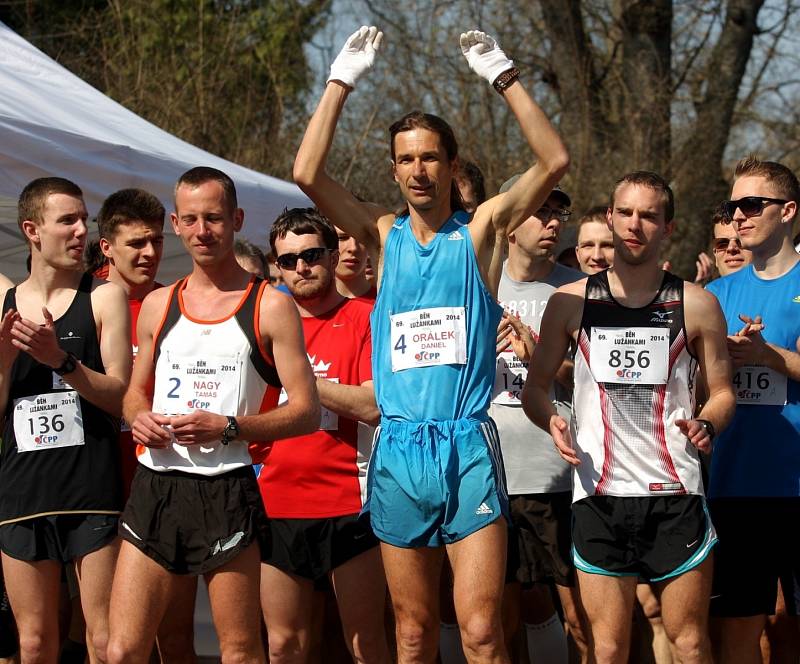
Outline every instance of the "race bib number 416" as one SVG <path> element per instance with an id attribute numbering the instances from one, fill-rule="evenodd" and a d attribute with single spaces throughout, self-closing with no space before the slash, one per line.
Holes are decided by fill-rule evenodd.
<path id="1" fill-rule="evenodd" d="M 733 381 L 738 404 L 761 405 L 775 405 L 782 406 L 787 403 L 787 379 L 786 375 L 776 372 L 765 366 L 743 366 L 734 374 Z"/>
<path id="2" fill-rule="evenodd" d="M 612 383 L 654 385 L 667 383 L 669 370 L 669 331 L 657 328 L 641 327 L 621 327 L 607 328 L 593 327 L 591 331 L 590 352 L 591 368 L 597 382 Z"/>
<path id="3" fill-rule="evenodd" d="M 390 316 L 391 332 L 390 336 L 392 367 L 393 372 L 411 368 L 451 364 L 465 364 L 467 359 L 467 350 L 466 319 L 464 307 L 438 307 L 407 312 Z"/>

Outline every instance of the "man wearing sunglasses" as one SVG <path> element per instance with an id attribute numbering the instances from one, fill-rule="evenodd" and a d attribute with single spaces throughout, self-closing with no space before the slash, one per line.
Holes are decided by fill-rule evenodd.
<path id="1" fill-rule="evenodd" d="M 712 459 L 709 490 L 711 514 L 720 538 L 711 611 L 718 620 L 719 661 L 760 662 L 759 639 L 768 615 L 774 613 L 778 577 L 797 574 L 800 543 L 796 526 L 800 513 L 800 357 L 797 348 L 800 332 L 800 260 L 792 245 L 792 225 L 796 216 L 800 190 L 796 176 L 784 165 L 749 157 L 736 164 L 731 200 L 724 202 L 724 211 L 738 235 L 743 249 L 752 252 L 752 264 L 707 285 L 720 301 L 728 324 L 728 347 L 735 369 L 733 384 L 737 399 L 736 415 L 727 431 L 718 438 Z M 798 614 L 789 593 L 787 608 L 790 614 Z"/>
<path id="2" fill-rule="evenodd" d="M 741 239 L 738 234 L 735 226 L 720 209 L 712 217 L 713 228 L 712 251 L 716 268 L 720 276 L 726 276 L 741 269 L 750 263 L 752 259 L 750 250 L 742 248 Z"/>
<path id="3" fill-rule="evenodd" d="M 674 229 L 672 192 L 666 180 L 653 172 L 629 172 L 616 183 L 607 215 L 614 241 L 614 266 L 557 290 L 548 303 L 522 397 L 523 407 L 535 423 L 550 433 L 562 457 L 573 466 L 572 545 L 581 599 L 590 628 L 592 660 L 601 663 L 627 661 L 631 633 L 631 613 L 639 578 L 657 585 L 661 594 L 663 625 L 680 661 L 711 662 L 706 620 L 711 576 L 710 552 L 717 540 L 703 498 L 699 452 L 709 452 L 714 432 L 725 427 L 734 409 L 723 317 L 715 298 L 703 289 L 661 269 L 658 252 Z M 557 412 L 549 391 L 570 342 L 577 343 L 574 374 L 574 426 Z M 698 364 L 707 385 L 708 399 L 695 417 L 694 388 Z"/>
<path id="4" fill-rule="evenodd" d="M 555 586 L 564 609 L 564 617 L 581 651 L 586 651 L 576 605 L 576 593 L 570 547 L 571 503 L 571 468 L 557 453 L 548 434 L 533 425 L 522 410 L 520 396 L 528 372 L 529 348 L 520 356 L 513 324 L 529 326 L 534 336 L 538 335 L 543 314 L 550 296 L 560 286 L 582 279 L 582 273 L 555 262 L 553 252 L 558 243 L 560 230 L 571 214 L 571 199 L 563 190 L 555 187 L 542 206 L 508 236 L 508 258 L 503 265 L 498 298 L 506 311 L 498 332 L 499 341 L 495 380 L 490 413 L 498 428 L 506 475 L 511 517 L 515 531 L 509 543 L 506 596 L 504 608 L 511 620 L 504 620 L 504 628 L 517 632 L 514 617 L 521 617 L 531 658 L 554 662 L 567 660 L 566 634 L 551 599 L 551 586 Z M 566 357 L 551 395 L 565 419 L 571 418 L 572 384 L 572 361 Z M 503 194 L 518 180 L 517 174 L 499 188 Z"/>
<path id="5" fill-rule="evenodd" d="M 270 659 L 277 662 L 306 661 L 312 636 L 312 607 L 315 588 L 334 587 L 346 641 L 355 661 L 389 664 L 390 658 L 383 622 L 386 588 L 377 540 L 366 517 L 361 517 L 362 493 L 372 441 L 358 425 L 362 422 L 376 424 L 380 416 L 373 391 L 371 364 L 372 350 L 370 323 L 371 302 L 361 298 L 347 299 L 336 290 L 339 239 L 333 226 L 313 208 L 284 211 L 270 229 L 270 245 L 302 321 L 306 352 L 315 374 L 323 412 L 319 430 L 306 435 L 275 440 L 259 475 L 259 485 L 270 520 L 272 551 L 262 566 L 262 603 L 269 636 Z"/>
<path id="6" fill-rule="evenodd" d="M 495 301 L 502 257 L 496 238 L 509 234 L 542 205 L 568 167 L 569 155 L 554 129 L 519 81 L 519 72 L 490 35 L 474 30 L 460 36 L 460 47 L 471 68 L 493 86 L 519 122 L 535 162 L 508 191 L 481 204 L 471 217 L 464 211 L 457 184 L 458 148 L 452 129 L 443 119 L 416 111 L 406 115 L 389 128 L 392 174 L 407 204 L 407 212 L 397 217 L 388 209 L 361 202 L 324 171 L 340 113 L 358 78 L 372 66 L 383 34 L 365 26 L 351 36 L 335 60 L 322 99 L 310 121 L 294 165 L 294 179 L 334 224 L 344 229 L 379 256 L 379 293 L 372 316 L 374 380 L 382 423 L 371 462 L 368 504 L 373 528 L 379 538 L 397 623 L 398 662 L 434 661 L 439 624 L 437 595 L 443 555 L 450 557 L 454 575 L 454 597 L 466 655 L 474 660 L 508 662 L 501 636 L 500 607 L 505 567 L 507 502 L 496 429 L 487 414 L 494 376 L 496 331 L 502 311 Z"/>
<path id="7" fill-rule="evenodd" d="M 235 260 L 234 235 L 243 225 L 244 213 L 237 205 L 235 185 L 228 175 L 213 168 L 198 167 L 183 173 L 176 186 L 172 226 L 192 259 L 192 274 L 170 287 L 154 290 L 143 301 L 138 322 L 139 353 L 123 406 L 124 417 L 130 423 L 139 463 L 120 525 L 121 549 L 113 585 L 110 618 L 109 662 L 147 662 L 158 627 L 176 595 L 194 591 L 196 575 L 205 577 L 223 660 L 263 662 L 259 607 L 260 561 L 268 542 L 266 518 L 252 465 L 262 461 L 273 439 L 315 431 L 319 421 L 319 406 L 313 376 L 305 354 L 299 317 L 291 301 L 245 270 Z M 285 405 L 277 407 L 281 387 L 287 394 Z"/>

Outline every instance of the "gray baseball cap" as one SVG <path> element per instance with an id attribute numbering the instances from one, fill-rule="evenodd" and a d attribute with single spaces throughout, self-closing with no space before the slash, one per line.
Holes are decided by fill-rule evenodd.
<path id="1" fill-rule="evenodd" d="M 560 200 L 567 208 L 571 207 L 571 199 L 568 194 L 557 185 L 556 184 L 550 195 Z M 499 193 L 504 193 L 507 191 L 518 181 L 522 174 L 520 173 L 514 175 L 503 183 L 500 188 Z"/>

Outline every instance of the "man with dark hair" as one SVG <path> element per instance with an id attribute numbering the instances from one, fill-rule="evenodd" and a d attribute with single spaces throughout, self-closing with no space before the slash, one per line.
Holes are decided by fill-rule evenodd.
<path id="1" fill-rule="evenodd" d="M 78 186 L 62 178 L 40 178 L 27 185 L 19 198 L 19 225 L 31 252 L 31 274 L 19 286 L 2 291 L 4 313 L 0 327 L 0 405 L 4 418 L 2 457 L 0 461 L 0 546 L 7 590 L 18 625 L 22 661 L 57 661 L 59 588 L 62 565 L 74 561 L 87 628 L 87 643 L 93 662 L 106 660 L 109 597 L 117 552 L 117 520 L 123 504 L 117 440 L 122 399 L 131 366 L 128 333 L 129 317 L 124 294 L 118 286 L 94 279 L 82 269 L 88 215 Z"/>
<path id="2" fill-rule="evenodd" d="M 460 36 L 461 50 L 473 70 L 492 84 L 519 120 L 522 133 L 534 153 L 535 163 L 509 191 L 480 205 L 471 218 L 464 210 L 456 179 L 459 169 L 457 142 L 449 125 L 439 117 L 415 111 L 389 127 L 393 175 L 408 206 L 398 218 L 385 208 L 361 202 L 326 173 L 325 164 L 341 110 L 357 79 L 371 67 L 383 34 L 365 26 L 352 35 L 335 60 L 322 99 L 310 121 L 294 165 L 294 179 L 334 224 L 345 230 L 381 258 L 378 264 L 380 288 L 372 316 L 374 380 L 382 420 L 371 465 L 368 504 L 373 528 L 379 539 L 396 617 L 399 662 L 434 660 L 439 629 L 438 584 L 444 554 L 450 559 L 454 574 L 454 595 L 465 652 L 474 661 L 508 662 L 501 635 L 500 608 L 505 566 L 507 501 L 496 430 L 487 413 L 494 373 L 496 329 L 502 312 L 495 301 L 500 254 L 495 252 L 495 239 L 515 230 L 544 201 L 569 164 L 568 153 L 550 123 L 519 81 L 519 72 L 490 35 L 474 30 Z"/>
<path id="3" fill-rule="evenodd" d="M 484 178 L 483 174 L 477 165 L 470 161 L 462 163 L 462 164 L 456 179 L 465 210 L 469 213 L 473 213 L 487 198 L 485 188 Z"/>
<path id="4" fill-rule="evenodd" d="M 238 264 L 248 272 L 264 279 L 267 272 L 267 262 L 263 251 L 258 247 L 247 240 L 241 239 L 237 239 L 234 244 L 234 251 Z"/>
<path id="5" fill-rule="evenodd" d="M 792 244 L 792 225 L 797 213 L 800 190 L 796 176 L 784 165 L 751 157 L 737 163 L 731 199 L 723 204 L 726 217 L 731 220 L 743 250 L 751 251 L 752 264 L 709 284 L 707 289 L 719 298 L 727 322 L 728 348 L 736 372 L 733 381 L 737 402 L 736 414 L 728 430 L 717 441 L 712 459 L 709 489 L 709 507 L 720 538 L 711 608 L 718 624 L 717 644 L 719 661 L 761 662 L 759 640 L 768 614 L 774 613 L 778 578 L 789 578 L 788 591 L 797 573 L 800 543 L 794 523 L 800 515 L 800 362 L 798 347 L 800 339 L 800 260 Z M 787 610 L 797 616 L 797 608 L 789 591 Z"/>
<path id="6" fill-rule="evenodd" d="M 720 276 L 726 276 L 741 269 L 751 263 L 752 257 L 751 251 L 742 247 L 741 240 L 732 221 L 726 218 L 721 210 L 712 215 L 713 232 L 711 252 L 714 257 L 715 266 Z"/>
<path id="7" fill-rule="evenodd" d="M 724 318 L 715 299 L 708 292 L 661 269 L 659 258 L 660 245 L 674 231 L 672 193 L 666 181 L 655 173 L 634 172 L 617 181 L 607 215 L 614 239 L 614 266 L 561 288 L 550 298 L 523 392 L 523 407 L 536 424 L 550 433 L 561 456 L 573 466 L 573 553 L 582 602 L 588 622 L 591 660 L 601 664 L 628 660 L 632 611 L 638 578 L 659 586 L 664 628 L 680 661 L 711 662 L 707 620 L 711 573 L 711 550 L 717 539 L 705 506 L 698 452 L 709 452 L 716 432 L 725 427 L 734 412 L 734 398 L 730 383 L 730 363 L 725 346 Z M 551 383 L 571 342 L 577 344 L 574 374 L 575 429 L 556 411 L 550 396 Z M 698 362 L 707 387 L 707 400 L 696 417 L 694 389 Z"/>
<path id="8" fill-rule="evenodd" d="M 223 199 L 228 210 L 233 211 L 239 209 L 237 195 L 235 185 L 232 179 L 225 173 L 213 167 L 199 166 L 191 169 L 182 174 L 176 184 L 174 190 L 174 195 L 177 208 L 177 198 L 179 190 L 183 187 L 196 188 L 210 182 L 214 182 L 218 184 L 222 191 Z"/>
<path id="9" fill-rule="evenodd" d="M 275 440 L 260 472 L 259 483 L 270 521 L 272 551 L 262 567 L 262 603 L 269 636 L 270 658 L 274 662 L 306 661 L 312 634 L 312 602 L 315 584 L 330 582 L 335 592 L 345 638 L 354 661 L 387 664 L 391 661 L 384 630 L 385 582 L 377 540 L 366 517 L 361 517 L 362 495 L 372 442 L 359 428 L 359 422 L 377 423 L 379 416 L 372 384 L 371 364 L 370 303 L 362 299 L 348 299 L 336 291 L 335 269 L 339 254 L 335 229 L 315 209 L 294 209 L 281 215 L 271 227 L 270 244 L 302 321 L 306 351 L 315 374 L 322 410 L 320 429 L 312 434 Z"/>
<path id="10" fill-rule="evenodd" d="M 259 626 L 260 546 L 267 545 L 266 518 L 251 464 L 262 461 L 273 439 L 311 432 L 319 423 L 319 406 L 311 372 L 304 350 L 299 318 L 291 302 L 239 267 L 233 251 L 234 235 L 242 226 L 244 215 L 219 172 L 194 169 L 180 178 L 176 191 L 176 209 L 170 221 L 194 262 L 192 273 L 169 288 L 155 289 L 143 302 L 137 330 L 140 351 L 123 405 L 136 442 L 139 464 L 119 529 L 123 541 L 114 582 L 110 614 L 109 662 L 147 662 L 157 629 L 175 596 L 194 590 L 197 575 L 205 575 L 223 661 L 264 662 Z M 281 387 L 287 392 L 287 403 L 276 408 Z"/>
<path id="11" fill-rule="evenodd" d="M 608 206 L 596 206 L 591 208 L 578 220 L 577 241 L 575 251 L 581 271 L 587 274 L 594 274 L 608 268 L 613 264 L 614 248 L 612 232 L 608 225 L 606 215 Z"/>

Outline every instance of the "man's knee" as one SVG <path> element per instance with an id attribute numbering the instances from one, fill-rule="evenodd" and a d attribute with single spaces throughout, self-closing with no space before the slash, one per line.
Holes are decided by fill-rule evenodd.
<path id="1" fill-rule="evenodd" d="M 439 623 L 433 620 L 422 620 L 396 615 L 396 636 L 398 651 L 403 653 L 407 656 L 414 655 L 422 660 L 427 654 L 436 650 L 438 641 L 438 635 Z"/>
<path id="2" fill-rule="evenodd" d="M 276 664 L 281 664 L 285 662 L 304 662 L 308 652 L 309 643 L 308 634 L 298 631 L 269 628 L 269 655 L 270 661 Z"/>
<path id="3" fill-rule="evenodd" d="M 19 645 L 20 657 L 23 662 L 37 663 L 50 661 L 58 648 L 51 641 L 41 630 L 22 630 L 19 635 Z"/>
<path id="4" fill-rule="evenodd" d="M 681 630 L 672 640 L 679 661 L 683 662 L 704 661 L 704 657 L 710 652 L 710 643 L 706 629 L 696 627 Z"/>
<path id="5" fill-rule="evenodd" d="M 461 636 L 465 653 L 483 654 L 489 652 L 502 651 L 502 628 L 499 620 L 495 617 L 481 613 L 466 618 L 461 625 Z"/>
<path id="6" fill-rule="evenodd" d="M 594 638 L 591 649 L 597 664 L 615 664 L 622 661 L 627 661 L 628 646 L 620 640 L 609 637 L 604 637 L 600 636 Z"/>
<path id="7" fill-rule="evenodd" d="M 106 661 L 110 664 L 133 664 L 139 662 L 144 662 L 147 658 L 142 653 L 140 648 L 136 648 L 135 644 L 131 643 L 127 643 L 122 639 L 109 637 L 106 648 Z"/>
<path id="8" fill-rule="evenodd" d="M 106 662 L 108 658 L 107 654 L 109 643 L 109 636 L 107 624 L 103 629 L 87 629 L 87 645 L 91 650 L 94 655 L 93 661 Z"/>

